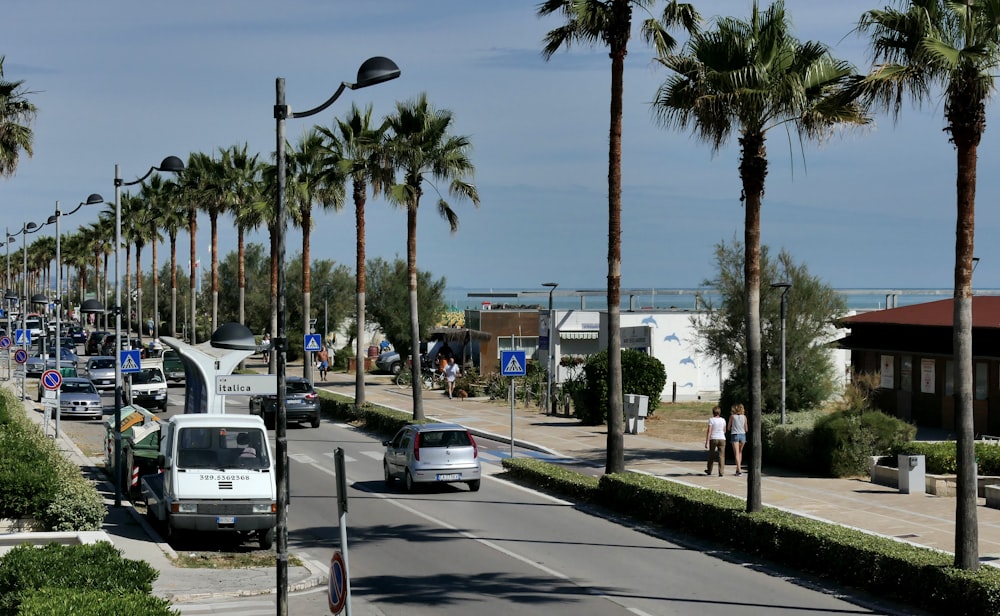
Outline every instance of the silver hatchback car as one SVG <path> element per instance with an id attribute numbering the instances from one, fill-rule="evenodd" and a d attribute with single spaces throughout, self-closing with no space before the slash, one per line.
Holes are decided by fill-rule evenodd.
<path id="1" fill-rule="evenodd" d="M 115 384 L 116 368 L 116 358 L 109 356 L 89 357 L 86 363 L 86 375 L 98 389 L 113 389 Z"/>
<path id="2" fill-rule="evenodd" d="M 478 491 L 481 483 L 481 465 L 478 455 L 478 448 L 472 436 L 466 428 L 457 424 L 430 423 L 408 425 L 398 431 L 392 440 L 384 441 L 385 451 L 383 462 L 386 487 L 390 487 L 397 478 L 402 479 L 407 491 L 413 491 L 417 484 L 447 483 L 458 482 L 466 483 L 471 491 Z"/>

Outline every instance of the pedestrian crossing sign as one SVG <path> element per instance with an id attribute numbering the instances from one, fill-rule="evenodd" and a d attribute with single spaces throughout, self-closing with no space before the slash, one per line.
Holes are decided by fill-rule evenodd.
<path id="1" fill-rule="evenodd" d="M 139 348 L 132 350 L 121 350 L 119 353 L 120 373 L 136 373 L 141 371 L 141 357 Z"/>
<path id="2" fill-rule="evenodd" d="M 15 329 L 15 345 L 22 346 L 26 346 L 31 345 L 31 335 L 30 330 L 26 329 Z"/>
<path id="3" fill-rule="evenodd" d="M 320 334 L 305 334 L 304 339 L 304 349 L 308 352 L 316 352 L 320 351 L 322 347 Z"/>
<path id="4" fill-rule="evenodd" d="M 501 351 L 501 372 L 502 376 L 526 376 L 526 352 L 522 350 L 516 350 L 514 351 Z"/>

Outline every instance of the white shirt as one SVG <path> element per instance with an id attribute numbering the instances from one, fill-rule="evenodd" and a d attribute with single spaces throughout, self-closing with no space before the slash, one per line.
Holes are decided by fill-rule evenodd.
<path id="1" fill-rule="evenodd" d="M 721 417 L 713 417 L 708 420 L 711 428 L 710 437 L 709 435 L 710 440 L 725 440 L 725 435 L 726 421 Z"/>

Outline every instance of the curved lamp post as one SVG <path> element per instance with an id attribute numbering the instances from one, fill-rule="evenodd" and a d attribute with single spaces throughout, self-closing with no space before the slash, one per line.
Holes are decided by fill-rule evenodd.
<path id="1" fill-rule="evenodd" d="M 553 294 L 559 283 L 553 282 L 546 282 L 541 285 L 549 288 L 548 321 L 548 330 L 546 333 L 548 339 L 547 358 L 547 392 L 546 413 L 550 415 L 553 414 L 552 390 L 553 374 L 555 368 L 554 364 L 555 346 L 553 335 L 554 327 Z"/>
<path id="2" fill-rule="evenodd" d="M 786 294 L 793 284 L 786 282 L 770 284 L 771 288 L 779 288 L 783 290 L 780 299 L 780 316 L 781 338 L 781 372 L 780 423 L 785 425 L 786 419 L 786 333 L 785 322 L 786 324 Z"/>
<path id="3" fill-rule="evenodd" d="M 358 70 L 356 83 L 342 82 L 332 96 L 319 106 L 306 111 L 293 113 L 285 101 L 285 80 L 279 76 L 276 80 L 276 101 L 273 112 L 276 123 L 276 173 L 277 177 L 275 223 L 276 227 L 277 295 L 277 314 L 276 331 L 272 339 L 272 347 L 275 351 L 277 379 L 276 428 L 277 485 L 278 493 L 276 571 L 277 569 L 278 612 L 280 616 L 287 616 L 288 570 L 287 535 L 288 473 L 286 427 L 286 352 L 287 346 L 285 316 L 285 237 L 286 215 L 285 192 L 286 169 L 285 152 L 286 143 L 285 130 L 285 119 L 308 117 L 324 111 L 338 99 L 346 89 L 354 90 L 374 85 L 397 78 L 401 74 L 398 66 L 387 57 L 372 57 L 362 63 Z M 345 529 L 341 527 L 341 545 L 346 564 L 347 556 L 343 540 Z M 305 361 L 306 378 L 311 377 L 311 364 Z M 307 324 L 310 316 L 309 306 L 304 306 L 304 313 Z M 347 597 L 348 613 L 350 612 L 350 588 L 348 583 Z"/>
<path id="4" fill-rule="evenodd" d="M 142 183 L 155 171 L 178 173 L 184 170 L 184 163 L 177 156 L 166 156 L 158 167 L 151 167 L 142 177 L 130 182 L 125 182 L 120 178 L 119 164 L 115 165 L 114 185 L 115 189 L 115 242 L 114 249 L 115 281 L 114 285 L 115 301 L 112 311 L 115 316 L 115 378 L 114 399 L 115 431 L 114 435 L 115 447 L 114 459 L 115 463 L 115 507 L 120 507 L 122 495 L 121 474 L 121 409 L 122 401 L 121 378 L 121 315 L 120 258 L 121 236 L 121 187 L 134 185 Z"/>
<path id="5" fill-rule="evenodd" d="M 27 268 L 27 251 L 28 247 L 26 239 L 27 234 L 37 232 L 42 227 L 33 222 L 27 222 L 22 224 L 22 230 L 18 233 L 24 237 L 22 249 L 23 259 L 23 271 L 22 286 L 24 302 L 21 311 L 21 328 L 25 343 L 25 350 L 30 352 L 30 344 L 28 344 L 29 333 L 26 327 L 26 316 L 29 302 L 28 291 Z M 25 388 L 25 372 L 22 370 L 21 381 L 21 395 L 22 399 L 27 399 Z"/>
<path id="6" fill-rule="evenodd" d="M 5 293 L 4 298 L 4 303 L 6 311 L 6 336 L 12 336 L 11 325 L 11 312 L 18 297 L 16 293 L 13 289 L 8 288 Z M 11 376 L 11 353 L 9 348 L 6 353 L 6 363 L 7 373 L 6 380 L 10 380 Z M 8 273 L 9 271 L 9 242 L 14 239 L 8 236 Z M 9 280 L 9 272 L 8 277 Z"/>

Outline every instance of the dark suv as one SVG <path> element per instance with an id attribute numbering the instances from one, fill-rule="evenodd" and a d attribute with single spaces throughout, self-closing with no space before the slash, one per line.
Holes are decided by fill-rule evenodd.
<path id="1" fill-rule="evenodd" d="M 86 355 L 99 355 L 101 350 L 101 345 L 105 336 L 109 334 L 109 332 L 101 330 L 91 331 L 85 342 L 85 351 Z"/>
<path id="2" fill-rule="evenodd" d="M 287 423 L 308 422 L 312 428 L 320 427 L 320 403 L 318 394 L 308 380 L 302 377 L 286 377 L 286 413 Z M 273 429 L 276 424 L 276 414 L 277 396 L 273 395 L 260 396 L 256 395 L 250 398 L 249 407 L 250 414 L 262 417 L 268 429 Z"/>

